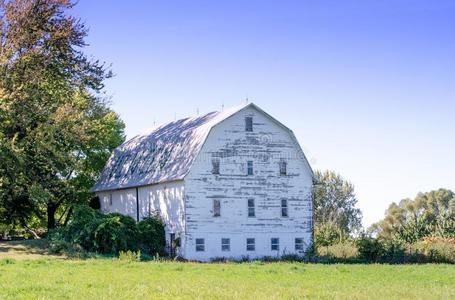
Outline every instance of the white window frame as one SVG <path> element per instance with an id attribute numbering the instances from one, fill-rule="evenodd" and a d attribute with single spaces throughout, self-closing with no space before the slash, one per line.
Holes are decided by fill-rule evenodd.
<path id="1" fill-rule="evenodd" d="M 221 251 L 225 252 L 229 252 L 230 250 L 230 238 L 222 238 L 221 241 Z"/>
<path id="2" fill-rule="evenodd" d="M 245 132 L 253 132 L 253 117 L 251 116 L 246 116 L 245 119 Z"/>
<path id="3" fill-rule="evenodd" d="M 255 210 L 255 199 L 251 198 L 250 197 L 247 201 L 247 215 L 249 218 L 253 218 L 256 217 Z M 252 204 L 252 205 L 249 204 L 253 203 Z"/>
<path id="4" fill-rule="evenodd" d="M 246 250 L 249 251 L 255 251 L 255 238 L 247 238 L 246 241 Z"/>
<path id="5" fill-rule="evenodd" d="M 281 217 L 289 217 L 289 208 L 288 210 L 289 204 L 287 199 L 281 199 Z"/>
<path id="6" fill-rule="evenodd" d="M 287 162 L 284 160 L 280 160 L 279 165 L 279 170 L 280 176 L 286 176 L 287 174 Z"/>
<path id="7" fill-rule="evenodd" d="M 213 199 L 213 217 L 220 217 L 221 215 L 221 201 L 217 199 Z"/>
<path id="8" fill-rule="evenodd" d="M 196 252 L 205 252 L 205 239 L 203 238 L 196 238 L 195 241 L 195 248 Z"/>
<path id="9" fill-rule="evenodd" d="M 218 158 L 213 158 L 212 161 L 212 174 L 217 175 L 221 174 L 220 173 L 220 159 Z"/>
<path id="10" fill-rule="evenodd" d="M 279 238 L 271 238 L 271 251 L 279 251 L 279 247 L 280 241 L 279 243 Z"/>
<path id="11" fill-rule="evenodd" d="M 249 160 L 248 162 L 247 160 L 247 175 L 249 176 L 253 176 L 254 174 L 254 165 L 253 161 Z"/>
<path id="12" fill-rule="evenodd" d="M 295 251 L 304 251 L 305 241 L 304 243 L 304 238 L 295 238 Z"/>

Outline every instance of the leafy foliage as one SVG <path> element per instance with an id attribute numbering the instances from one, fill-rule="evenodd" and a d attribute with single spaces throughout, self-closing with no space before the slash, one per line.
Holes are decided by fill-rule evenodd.
<path id="1" fill-rule="evenodd" d="M 322 246 L 318 247 L 317 251 L 317 255 L 319 256 L 343 259 L 352 259 L 357 258 L 359 254 L 357 246 L 351 241 L 344 241 L 346 242 L 342 242 L 333 244 L 326 246 Z"/>
<path id="2" fill-rule="evenodd" d="M 339 175 L 331 171 L 315 171 L 316 183 L 313 202 L 315 229 L 315 237 L 316 245 L 328 246 L 335 243 L 339 243 L 349 235 L 357 231 L 361 228 L 361 211 L 356 207 L 357 201 L 354 191 L 354 186 L 345 180 Z"/>
<path id="3" fill-rule="evenodd" d="M 59 220 L 64 224 L 74 204 L 87 202 L 90 196 L 89 190 L 112 150 L 122 142 L 124 125 L 116 113 L 110 110 L 103 91 L 103 81 L 113 75 L 102 63 L 88 58 L 81 50 L 86 46 L 84 39 L 87 35 L 87 30 L 81 21 L 67 14 L 74 4 L 67 0 L 0 0 L 0 223 L 15 224 L 27 227 L 35 217 L 52 229 Z"/>
<path id="4" fill-rule="evenodd" d="M 360 258 L 370 262 L 378 262 L 383 256 L 385 252 L 384 246 L 382 242 L 380 240 L 364 235 L 362 235 L 356 242 L 358 249 Z"/>
<path id="5" fill-rule="evenodd" d="M 442 189 L 423 193 L 419 193 L 415 199 L 405 199 L 398 203 L 392 203 L 387 210 L 385 218 L 372 226 L 371 230 L 384 240 L 397 240 L 406 243 L 414 243 L 427 236 L 436 236 L 446 238 L 455 237 L 455 193 L 449 190 Z"/>
<path id="6" fill-rule="evenodd" d="M 137 224 L 138 232 L 139 248 L 144 252 L 152 255 L 159 254 L 163 254 L 163 245 L 165 244 L 164 225 L 159 216 L 152 216 L 154 217 L 149 217 L 142 220 Z"/>
<path id="7" fill-rule="evenodd" d="M 116 253 L 122 250 L 125 251 L 131 249 L 138 249 L 138 231 L 135 220 L 129 216 L 116 213 L 110 213 L 105 216 L 98 225 L 94 232 L 94 241 L 93 250 L 102 253 Z"/>
<path id="8" fill-rule="evenodd" d="M 316 245 L 321 246 L 329 246 L 335 244 L 340 243 L 347 238 L 346 234 L 342 229 L 331 223 L 327 223 L 325 224 L 321 224 L 315 228 L 315 241 Z"/>
<path id="9" fill-rule="evenodd" d="M 120 251 L 119 254 L 119 260 L 130 262 L 137 262 L 141 261 L 141 252 L 140 250 L 136 252 L 134 251 L 129 250 L 127 251 Z"/>
<path id="10" fill-rule="evenodd" d="M 151 217 L 136 223 L 134 219 L 128 216 L 122 215 L 117 213 L 103 214 L 87 206 L 81 206 L 77 208 L 71 221 L 67 226 L 54 231 L 51 238 L 52 242 L 51 244 L 55 252 L 69 252 L 80 249 L 86 251 L 104 254 L 114 254 L 123 251 L 131 250 L 135 251 L 140 250 L 146 254 L 154 255 L 157 253 L 163 253 L 164 241 L 164 225 L 161 219 L 157 217 Z"/>
<path id="11" fill-rule="evenodd" d="M 444 263 L 455 263 L 455 238 L 442 238 L 438 237 L 436 238 L 432 238 L 428 237 L 419 242 L 412 245 L 412 252 L 423 255 L 428 261 L 434 261 Z"/>
<path id="12" fill-rule="evenodd" d="M 319 246 L 317 249 L 317 255 L 312 258 L 312 261 L 318 262 L 347 263 L 388 263 L 392 264 L 415 263 L 448 263 L 455 264 L 455 239 L 451 238 L 427 237 L 413 244 L 408 244 L 397 241 L 387 241 L 364 234 L 353 240 L 349 240 L 339 243 L 327 246 Z"/>

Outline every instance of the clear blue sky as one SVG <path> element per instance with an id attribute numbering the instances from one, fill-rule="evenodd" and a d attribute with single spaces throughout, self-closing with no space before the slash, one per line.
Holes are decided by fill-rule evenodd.
<path id="1" fill-rule="evenodd" d="M 220 109 L 222 104 L 229 106 L 240 104 L 246 97 L 292 128 L 303 147 L 314 169 L 333 169 L 354 183 L 366 226 L 380 219 L 389 203 L 440 187 L 455 189 L 455 1 L 384 0 L 332 1 L 196 1 L 133 1 L 81 0 L 74 11 L 90 28 L 88 53 L 111 64 L 116 76 L 107 82 L 106 91 L 112 96 L 113 106 L 126 123 L 126 132 L 129 138 L 153 125 L 179 118 Z"/>

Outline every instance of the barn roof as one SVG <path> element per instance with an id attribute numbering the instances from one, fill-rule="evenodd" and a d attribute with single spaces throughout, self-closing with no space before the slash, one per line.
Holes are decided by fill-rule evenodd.
<path id="1" fill-rule="evenodd" d="M 184 179 L 203 145 L 212 127 L 247 107 L 253 107 L 267 116 L 284 128 L 288 130 L 300 151 L 309 171 L 313 176 L 313 172 L 295 136 L 291 130 L 252 103 L 249 103 L 227 109 L 221 112 L 212 112 L 202 116 L 185 118 L 153 128 L 146 134 L 138 135 L 127 141 L 114 150 L 98 180 L 93 188 L 92 192 L 121 189 Z"/>
<path id="2" fill-rule="evenodd" d="M 189 171 L 192 164 L 203 144 L 211 128 L 222 121 L 251 104 L 244 104 L 219 112 L 212 112 L 202 116 L 185 118 L 153 128 L 146 134 L 138 135 L 127 141 L 114 150 L 98 180 L 91 191 L 95 192 L 106 190 L 120 189 L 183 179 Z"/>

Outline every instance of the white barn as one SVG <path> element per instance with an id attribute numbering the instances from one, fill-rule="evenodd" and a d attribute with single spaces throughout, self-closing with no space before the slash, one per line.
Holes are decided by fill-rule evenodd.
<path id="1" fill-rule="evenodd" d="M 165 223 L 167 249 L 171 255 L 178 255 L 187 259 L 205 261 L 216 258 L 258 258 L 266 256 L 281 256 L 287 254 L 302 254 L 312 243 L 312 220 L 313 172 L 293 132 L 254 104 L 250 103 L 219 112 L 214 112 L 201 116 L 179 120 L 154 128 L 147 134 L 134 137 L 117 148 L 113 153 L 99 179 L 92 190 L 99 196 L 102 210 L 106 212 L 118 212 L 129 215 L 138 220 L 156 213 L 162 217 Z"/>

